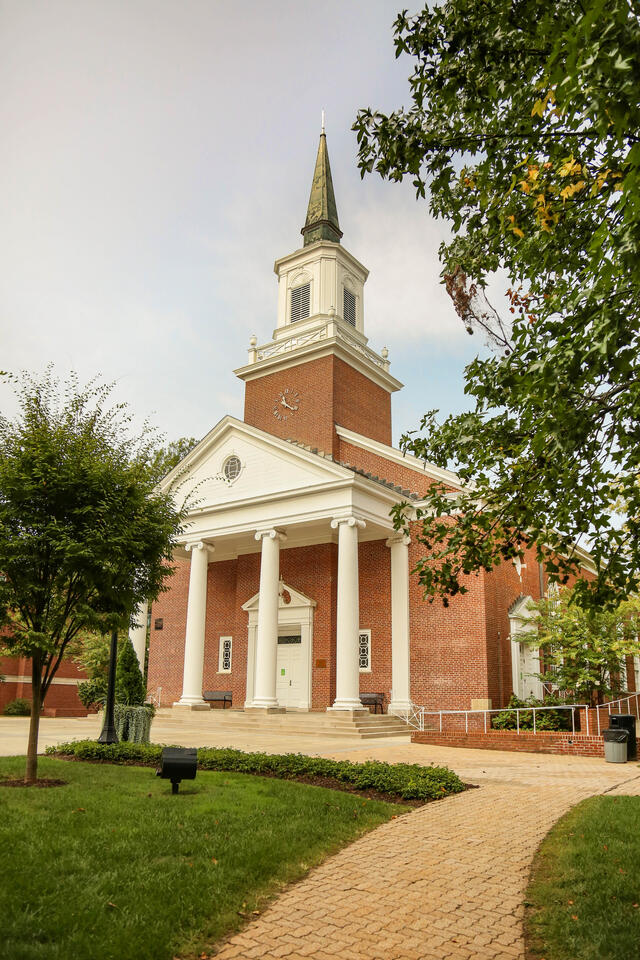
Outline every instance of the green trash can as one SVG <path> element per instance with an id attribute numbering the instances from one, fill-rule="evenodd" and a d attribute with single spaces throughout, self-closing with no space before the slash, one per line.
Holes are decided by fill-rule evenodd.
<path id="1" fill-rule="evenodd" d="M 627 762 L 629 731 L 625 729 L 611 728 L 603 731 L 605 758 L 606 762 L 619 763 L 623 763 Z"/>

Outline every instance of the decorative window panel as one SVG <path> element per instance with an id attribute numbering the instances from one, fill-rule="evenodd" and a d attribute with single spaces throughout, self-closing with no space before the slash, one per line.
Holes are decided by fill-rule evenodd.
<path id="1" fill-rule="evenodd" d="M 231 673 L 232 651 L 232 636 L 220 636 L 219 657 L 219 673 Z"/>
<path id="2" fill-rule="evenodd" d="M 358 635 L 359 655 L 359 672 L 371 672 L 371 630 L 360 630 Z"/>
<path id="3" fill-rule="evenodd" d="M 343 315 L 345 320 L 353 326 L 356 327 L 356 298 L 354 294 L 345 287 L 344 290 L 344 306 Z"/>
<path id="4" fill-rule="evenodd" d="M 291 289 L 291 306 L 290 317 L 292 323 L 309 317 L 310 313 L 310 283 Z"/>

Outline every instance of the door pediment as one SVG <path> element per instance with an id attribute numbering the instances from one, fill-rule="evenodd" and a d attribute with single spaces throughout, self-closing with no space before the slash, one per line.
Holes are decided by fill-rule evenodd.
<path id="1" fill-rule="evenodd" d="M 288 610 L 304 608 L 315 608 L 317 604 L 315 600 L 313 600 L 294 588 L 280 580 L 279 593 L 279 610 Z M 259 593 L 256 594 L 242 605 L 244 611 L 257 613 L 259 606 Z"/>

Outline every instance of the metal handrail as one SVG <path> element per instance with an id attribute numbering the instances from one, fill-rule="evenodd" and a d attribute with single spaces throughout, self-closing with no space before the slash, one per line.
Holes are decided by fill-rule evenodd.
<path id="1" fill-rule="evenodd" d="M 424 707 L 419 708 L 420 719 L 418 729 L 424 731 L 424 716 L 439 716 L 439 732 L 442 733 L 443 727 L 443 716 L 450 715 L 465 715 L 465 733 L 468 733 L 469 725 L 469 715 L 477 715 L 482 714 L 484 718 L 484 732 L 487 733 L 487 717 L 493 714 L 516 713 L 516 729 L 518 736 L 520 732 L 520 714 L 533 712 L 533 734 L 537 735 L 536 718 L 536 712 L 555 710 L 571 710 L 572 722 L 572 735 L 575 735 L 575 710 L 585 709 L 586 727 L 586 735 L 589 736 L 589 721 L 588 708 L 586 704 L 574 704 L 562 706 L 535 706 L 514 708 L 494 709 L 460 710 L 430 710 Z"/>
<path id="2" fill-rule="evenodd" d="M 636 719 L 640 722 L 640 707 L 639 702 L 640 692 L 630 694 L 624 698 L 620 698 L 600 704 L 592 708 L 596 710 L 597 726 L 599 737 L 601 734 L 600 709 L 608 708 L 608 716 L 611 716 L 612 712 L 611 707 L 616 704 L 618 705 L 618 712 L 622 714 L 622 703 L 628 703 L 632 700 L 635 700 L 635 705 Z"/>
<path id="3" fill-rule="evenodd" d="M 525 713 L 533 713 L 533 734 L 537 735 L 536 713 L 543 711 L 553 711 L 571 710 L 572 724 L 572 735 L 575 735 L 575 710 L 585 710 L 585 732 L 588 737 L 590 732 L 589 710 L 596 709 L 596 714 L 598 737 L 601 733 L 600 710 L 607 708 L 609 717 L 615 704 L 618 708 L 618 712 L 622 712 L 622 705 L 635 701 L 636 718 L 640 723 L 640 692 L 635 692 L 626 697 L 614 700 L 592 707 L 586 704 L 574 704 L 539 706 L 531 706 L 515 708 L 464 710 L 460 709 L 432 710 L 412 704 L 411 717 L 407 716 L 407 723 L 421 731 L 425 730 L 425 716 L 437 716 L 439 720 L 439 732 L 443 733 L 443 716 L 452 715 L 465 715 L 465 733 L 469 733 L 469 715 L 483 715 L 484 721 L 484 732 L 487 733 L 487 718 L 493 714 L 516 713 L 516 732 L 520 735 L 520 714 Z"/>

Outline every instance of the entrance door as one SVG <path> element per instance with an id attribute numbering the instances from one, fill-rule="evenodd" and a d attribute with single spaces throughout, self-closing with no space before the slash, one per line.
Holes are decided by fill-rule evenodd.
<path id="1" fill-rule="evenodd" d="M 276 695 L 280 706 L 300 706 L 302 695 L 302 650 L 301 633 L 279 636 L 277 654 L 277 674 Z"/>
<path id="2" fill-rule="evenodd" d="M 521 698 L 526 699 L 530 697 L 542 698 L 541 682 L 537 674 L 540 674 L 540 661 L 538 648 L 523 642 L 519 644 L 520 648 L 520 660 Z"/>

